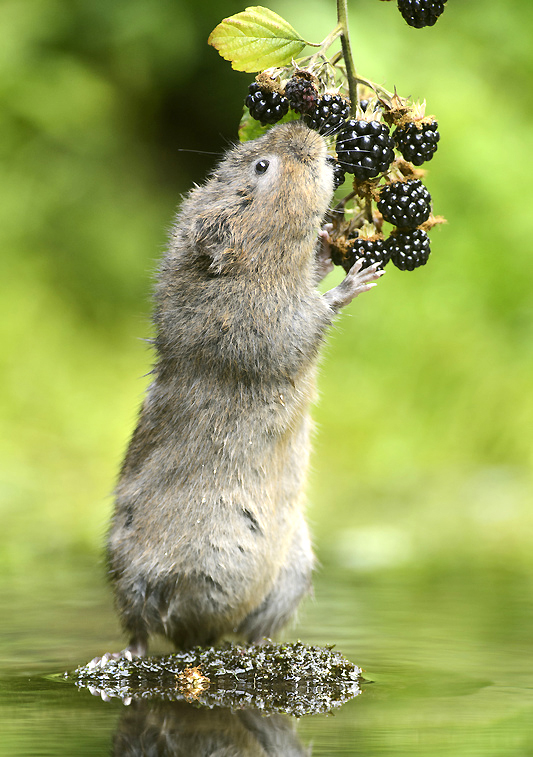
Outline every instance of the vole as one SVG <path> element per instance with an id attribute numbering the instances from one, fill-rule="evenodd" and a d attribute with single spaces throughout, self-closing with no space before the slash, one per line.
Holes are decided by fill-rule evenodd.
<path id="1" fill-rule="evenodd" d="M 147 654 L 149 636 L 160 633 L 179 647 L 210 644 L 231 633 L 251 642 L 274 634 L 288 621 L 310 586 L 313 557 L 304 511 L 304 486 L 310 447 L 310 406 L 315 396 L 315 377 L 320 345 L 336 314 L 358 294 L 369 289 L 384 271 L 356 263 L 339 285 L 322 295 L 315 287 L 329 264 L 317 251 L 317 234 L 333 194 L 332 170 L 324 139 L 299 121 L 277 125 L 258 138 L 230 149 L 203 186 L 196 186 L 184 201 L 172 231 L 168 249 L 159 268 L 155 292 L 155 346 L 157 358 L 149 388 L 119 476 L 107 546 L 108 568 L 120 620 L 130 640 L 126 656 Z"/>

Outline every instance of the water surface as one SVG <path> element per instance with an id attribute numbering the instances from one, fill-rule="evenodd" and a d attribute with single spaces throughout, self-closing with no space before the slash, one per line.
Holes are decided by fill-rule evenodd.
<path id="1" fill-rule="evenodd" d="M 310 747 L 312 755 L 500 755 L 533 755 L 533 625 L 531 577 L 503 566 L 455 565 L 417 571 L 356 574 L 324 566 L 316 580 L 315 597 L 302 608 L 298 625 L 284 636 L 311 644 L 335 644 L 342 653 L 365 670 L 364 692 L 331 715 L 308 716 L 297 721 L 286 718 L 262 718 L 255 712 L 205 711 L 181 702 L 166 709 L 159 705 L 123 705 L 119 699 L 107 702 L 63 680 L 60 674 L 81 664 L 102 651 L 119 648 L 122 641 L 99 565 L 61 561 L 47 566 L 47 574 L 5 579 L 0 595 L 1 628 L 0 755 L 214 754 L 217 747 L 222 755 L 303 755 Z"/>

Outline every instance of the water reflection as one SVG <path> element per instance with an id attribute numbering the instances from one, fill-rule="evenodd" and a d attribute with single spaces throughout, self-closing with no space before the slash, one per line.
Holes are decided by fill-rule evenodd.
<path id="1" fill-rule="evenodd" d="M 227 708 L 201 709 L 185 702 L 158 703 L 135 700 L 122 712 L 113 741 L 112 754 L 118 757 L 140 756 L 153 757 L 205 757 L 282 757 L 298 757 L 310 754 L 309 750 L 302 745 L 296 733 L 294 719 L 279 714 L 265 715 L 258 711 L 250 709 L 234 712 Z"/>
<path id="2" fill-rule="evenodd" d="M 114 754 L 164 755 L 201 755 L 211 748 L 213 757 L 235 757 L 246 755 L 308 754 L 308 745 L 313 743 L 313 755 L 377 757 L 388 755 L 399 757 L 467 757 L 523 757 L 533 754 L 533 573 L 505 564 L 497 568 L 456 562 L 446 570 L 436 565 L 423 570 L 353 576 L 347 569 L 336 574 L 328 570 L 328 583 L 316 578 L 317 601 L 307 604 L 297 631 L 310 643 L 323 645 L 335 641 L 345 657 L 364 667 L 363 693 L 337 708 L 332 718 L 321 707 L 313 717 L 287 717 L 288 709 L 265 712 L 269 699 L 275 707 L 279 701 L 270 670 L 264 685 L 244 686 L 239 672 L 223 681 L 204 666 L 213 684 L 197 702 L 189 703 L 175 686 L 176 702 L 162 696 L 156 703 L 152 690 L 131 691 L 132 703 L 124 707 L 134 682 L 131 676 L 114 683 L 107 672 L 108 703 L 90 695 L 88 689 L 58 675 L 115 641 L 104 635 L 115 619 L 104 589 L 92 601 L 95 575 L 89 572 L 85 583 L 70 572 L 70 584 L 46 577 L 44 588 L 32 574 L 30 591 L 22 592 L 20 584 L 0 594 L 0 607 L 6 619 L 6 630 L 0 634 L 0 756 L 4 757 L 44 757 L 61 754 L 106 755 L 113 743 Z M 309 712 L 309 689 L 298 682 L 289 696 L 291 708 Z M 315 695 L 316 677 L 311 677 Z"/>

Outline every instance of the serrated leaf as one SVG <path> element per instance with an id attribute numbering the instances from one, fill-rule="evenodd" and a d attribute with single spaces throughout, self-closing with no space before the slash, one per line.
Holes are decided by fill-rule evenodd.
<path id="1" fill-rule="evenodd" d="M 286 65 L 303 50 L 307 44 L 291 25 L 276 13 L 262 6 L 251 6 L 240 12 L 223 20 L 213 31 L 208 39 L 208 43 L 217 49 L 222 57 L 230 61 L 234 69 L 251 73 L 265 70 L 270 67 Z"/>
<path id="2" fill-rule="evenodd" d="M 251 116 L 249 110 L 245 107 L 238 129 L 239 142 L 243 143 L 261 136 L 271 129 L 273 125 L 268 125 L 262 126 L 259 121 L 258 121 Z M 299 114 L 291 110 L 277 123 L 284 123 L 290 121 L 299 119 Z"/>

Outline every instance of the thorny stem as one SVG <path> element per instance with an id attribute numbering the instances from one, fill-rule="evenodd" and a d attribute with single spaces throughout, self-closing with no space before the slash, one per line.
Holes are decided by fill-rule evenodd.
<path id="1" fill-rule="evenodd" d="M 337 0 L 337 13 L 338 25 L 342 28 L 341 37 L 342 51 L 345 64 L 351 103 L 351 113 L 355 114 L 358 100 L 357 87 L 357 75 L 352 56 L 349 36 L 347 6 L 347 0 Z"/>

